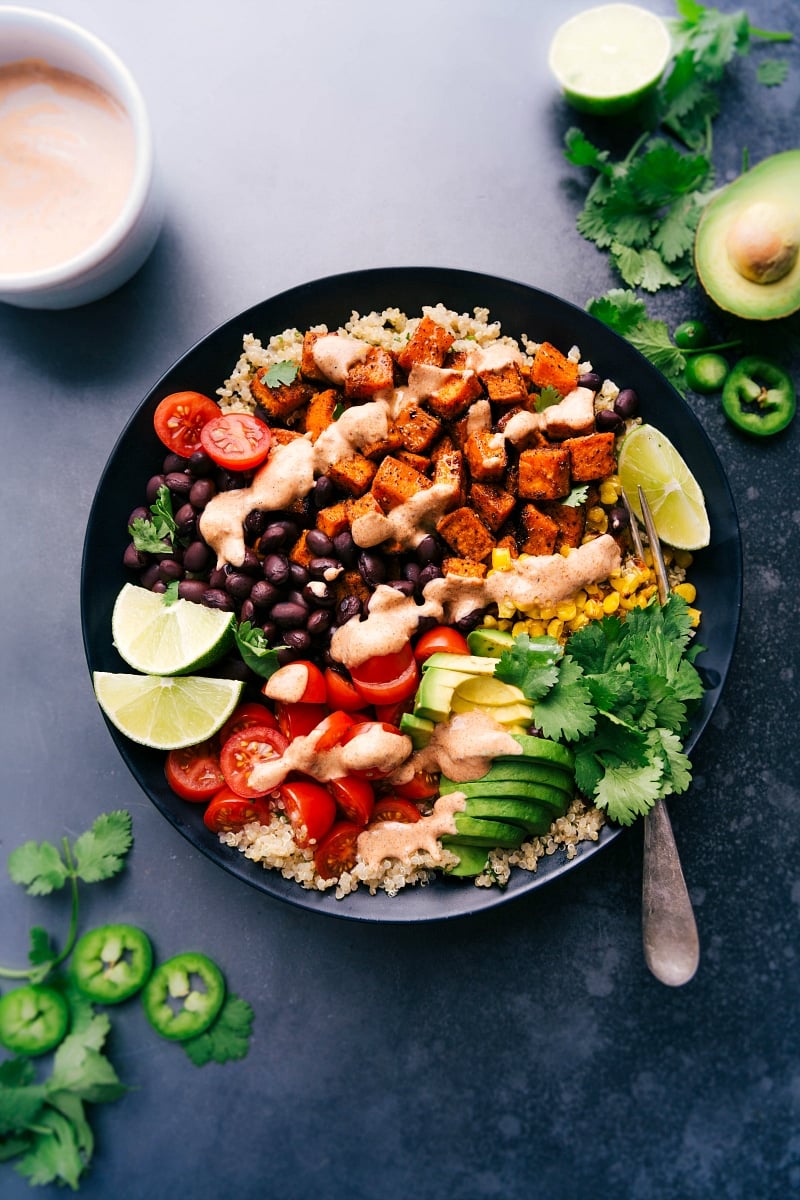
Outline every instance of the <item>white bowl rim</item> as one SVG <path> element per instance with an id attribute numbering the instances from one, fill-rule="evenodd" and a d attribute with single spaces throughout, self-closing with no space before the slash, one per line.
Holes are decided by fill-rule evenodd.
<path id="1" fill-rule="evenodd" d="M 54 266 L 27 272 L 0 272 L 0 292 L 8 295 L 41 292 L 63 284 L 73 283 L 87 275 L 123 243 L 135 225 L 145 205 L 153 175 L 154 151 L 149 118 L 142 94 L 131 72 L 115 51 L 96 35 L 78 24 L 58 15 L 42 10 L 10 5 L 0 5 L 0 19 L 13 16 L 34 27 L 51 28 L 89 49 L 95 58 L 105 63 L 116 77 L 115 100 L 122 105 L 132 123 L 135 139 L 135 159 L 133 179 L 124 205 L 117 217 L 98 239 L 78 254 Z"/>

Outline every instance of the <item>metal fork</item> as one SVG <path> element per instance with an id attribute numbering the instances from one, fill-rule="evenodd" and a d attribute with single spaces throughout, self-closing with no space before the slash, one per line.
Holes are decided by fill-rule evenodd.
<path id="1" fill-rule="evenodd" d="M 642 888 L 642 925 L 644 956 L 648 967 L 655 977 L 668 986 L 677 987 L 689 982 L 696 973 L 699 962 L 699 941 L 696 923 L 680 861 L 668 812 L 663 800 L 658 799 L 644 819 L 643 879 Z M 646 498 L 639 486 L 638 497 L 653 559 L 659 602 L 664 605 L 669 595 L 669 585 L 661 546 Z M 622 499 L 629 516 L 632 537 L 637 555 L 644 560 L 643 548 L 636 520 L 628 499 L 623 493 Z"/>

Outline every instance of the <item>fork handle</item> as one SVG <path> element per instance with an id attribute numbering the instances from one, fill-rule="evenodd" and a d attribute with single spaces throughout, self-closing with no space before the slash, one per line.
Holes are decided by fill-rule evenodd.
<path id="1" fill-rule="evenodd" d="M 696 922 L 681 866 L 669 816 L 664 802 L 659 799 L 644 819 L 644 845 L 642 899 L 642 923 L 644 954 L 647 965 L 655 977 L 668 986 L 676 987 L 687 983 L 695 974 L 699 961 L 699 942 Z"/>

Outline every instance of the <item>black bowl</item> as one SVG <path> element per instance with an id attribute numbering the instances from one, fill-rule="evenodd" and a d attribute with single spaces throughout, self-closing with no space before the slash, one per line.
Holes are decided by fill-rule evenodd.
<path id="1" fill-rule="evenodd" d="M 82 566 L 81 597 L 84 644 L 89 670 L 126 671 L 111 642 L 111 615 L 114 601 L 126 578 L 122 563 L 128 514 L 141 500 L 147 479 L 156 471 L 165 451 L 153 431 L 153 412 L 160 399 L 173 391 L 191 389 L 211 394 L 228 377 L 241 352 L 243 335 L 251 332 L 265 340 L 289 327 L 304 329 L 323 322 L 333 329 L 349 320 L 353 310 L 363 313 L 393 307 L 418 315 L 422 305 L 441 303 L 462 313 L 478 307 L 486 307 L 505 333 L 546 340 L 565 350 L 576 343 L 599 373 L 640 394 L 642 418 L 661 429 L 681 453 L 703 488 L 711 523 L 711 545 L 696 556 L 691 575 L 699 593 L 703 614 L 700 639 L 706 648 L 697 663 L 706 684 L 705 696 L 692 722 L 688 750 L 696 744 L 718 703 L 734 650 L 741 605 L 742 570 L 739 528 L 731 492 L 717 455 L 692 410 L 664 378 L 635 348 L 582 310 L 561 299 L 519 283 L 464 271 L 430 268 L 398 268 L 353 272 L 305 284 L 262 302 L 222 325 L 185 354 L 153 387 L 126 425 L 103 471 L 88 521 Z M 183 802 L 172 793 L 164 779 L 164 755 L 131 743 L 109 723 L 109 731 L 129 769 L 158 809 L 192 844 L 231 874 L 270 896 L 332 916 L 390 923 L 448 919 L 473 913 L 510 901 L 577 867 L 619 835 L 620 829 L 605 825 L 597 842 L 582 842 L 570 861 L 562 851 L 542 859 L 535 874 L 515 870 L 506 888 L 482 889 L 469 882 L 440 879 L 425 887 L 409 887 L 395 897 L 369 894 L 364 888 L 338 902 L 331 892 L 308 891 L 224 846 L 203 825 L 201 807 Z"/>

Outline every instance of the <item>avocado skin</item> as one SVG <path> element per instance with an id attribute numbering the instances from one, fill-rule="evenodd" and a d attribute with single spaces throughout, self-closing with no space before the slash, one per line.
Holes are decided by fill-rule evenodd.
<path id="1" fill-rule="evenodd" d="M 748 207 L 762 201 L 779 204 L 795 217 L 800 237 L 800 150 L 791 150 L 768 157 L 719 191 L 705 206 L 696 231 L 694 254 L 698 279 L 710 299 L 722 310 L 750 320 L 773 320 L 789 316 L 800 308 L 800 255 L 784 277 L 768 284 L 755 282 L 740 275 L 731 262 L 726 246 L 727 235 L 732 225 Z"/>

